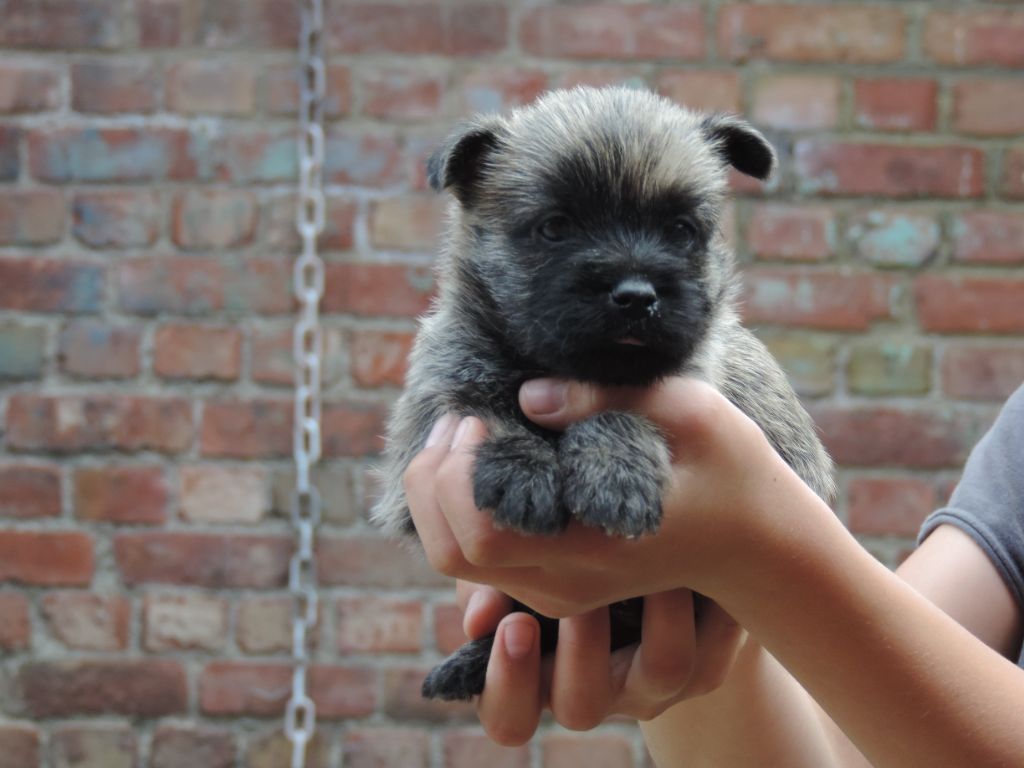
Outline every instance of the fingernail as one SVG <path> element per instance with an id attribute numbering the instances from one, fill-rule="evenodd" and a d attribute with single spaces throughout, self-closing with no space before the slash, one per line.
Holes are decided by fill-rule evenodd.
<path id="1" fill-rule="evenodd" d="M 506 651 L 512 659 L 517 660 L 526 657 L 531 651 L 534 644 L 536 631 L 533 625 L 525 621 L 516 621 L 506 625 L 503 634 L 503 640 Z"/>
<path id="2" fill-rule="evenodd" d="M 470 417 L 466 417 L 461 420 L 452 440 L 451 447 L 453 448 L 457 447 L 461 439 L 462 439 L 470 424 Z"/>
<path id="3" fill-rule="evenodd" d="M 457 417 L 452 414 L 444 414 L 434 425 L 428 436 L 425 447 L 429 448 L 439 443 L 445 437 L 449 434 L 454 426 Z"/>
<path id="4" fill-rule="evenodd" d="M 554 379 L 536 379 L 525 382 L 521 387 L 520 394 L 524 408 L 537 415 L 549 415 L 560 411 L 565 405 L 568 383 Z"/>

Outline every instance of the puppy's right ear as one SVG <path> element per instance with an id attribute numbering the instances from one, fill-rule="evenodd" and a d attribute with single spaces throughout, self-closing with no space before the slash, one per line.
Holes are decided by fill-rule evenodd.
<path id="1" fill-rule="evenodd" d="M 432 188 L 438 192 L 450 187 L 465 208 L 472 204 L 475 190 L 481 178 L 487 156 L 498 146 L 501 123 L 498 117 L 477 119 L 460 125 L 436 150 L 427 161 L 427 178 Z"/>

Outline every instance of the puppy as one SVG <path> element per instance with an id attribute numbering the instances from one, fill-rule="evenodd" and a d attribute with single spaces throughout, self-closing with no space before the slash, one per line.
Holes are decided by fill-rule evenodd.
<path id="1" fill-rule="evenodd" d="M 394 408 L 387 434 L 382 494 L 373 518 L 392 532 L 415 535 L 401 483 L 403 472 L 422 447 L 433 424 L 445 413 L 477 416 L 486 422 L 490 435 L 476 453 L 473 483 L 475 505 L 490 512 L 496 524 L 530 534 L 558 534 L 572 517 L 613 534 L 631 537 L 657 531 L 670 460 L 665 442 L 650 423 L 634 414 L 606 411 L 556 434 L 527 421 L 518 407 L 518 388 L 529 377 L 558 376 L 608 385 L 648 385 L 667 375 L 684 374 L 708 380 L 758 424 L 780 454 L 825 501 L 834 495 L 833 469 L 810 420 L 772 356 L 737 320 L 735 262 L 719 230 L 729 166 L 761 180 L 770 177 L 777 160 L 764 136 L 737 117 L 697 115 L 651 93 L 623 88 L 554 91 L 506 116 L 481 116 L 458 128 L 428 160 L 430 186 L 454 193 L 438 267 L 440 296 L 421 324 L 411 356 L 405 391 Z M 426 697 L 463 700 L 481 692 L 493 637 L 469 643 L 428 675 L 423 691 Z M 613 644 L 617 647 L 639 640 L 639 600 L 613 606 Z M 553 649 L 558 623 L 542 619 L 542 649 Z"/>

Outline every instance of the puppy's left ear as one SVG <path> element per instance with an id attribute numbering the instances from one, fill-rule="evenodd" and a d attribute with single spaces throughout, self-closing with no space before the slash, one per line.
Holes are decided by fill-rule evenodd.
<path id="1" fill-rule="evenodd" d="M 768 179 L 774 172 L 776 165 L 776 156 L 774 150 L 763 135 L 744 120 L 728 115 L 712 115 L 701 122 L 704 135 L 726 162 L 741 172 L 763 181 Z"/>
<path id="2" fill-rule="evenodd" d="M 438 192 L 450 187 L 463 206 L 468 207 L 472 204 L 475 192 L 484 175 L 487 156 L 496 149 L 500 141 L 501 121 L 496 117 L 479 117 L 461 125 L 436 149 L 427 162 L 427 176 L 432 189 Z"/>

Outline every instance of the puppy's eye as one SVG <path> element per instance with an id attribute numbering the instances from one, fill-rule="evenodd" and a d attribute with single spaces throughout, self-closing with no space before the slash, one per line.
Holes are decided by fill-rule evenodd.
<path id="1" fill-rule="evenodd" d="M 571 220 L 566 216 L 560 214 L 556 214 L 548 217 L 539 224 L 536 229 L 537 234 L 543 239 L 549 242 L 555 243 L 563 241 L 568 238 L 572 231 L 573 227 Z"/>
<path id="2" fill-rule="evenodd" d="M 673 234 L 681 240 L 692 241 L 696 240 L 699 235 L 699 231 L 695 223 L 689 217 L 683 216 L 678 216 L 672 222 L 671 227 Z"/>

